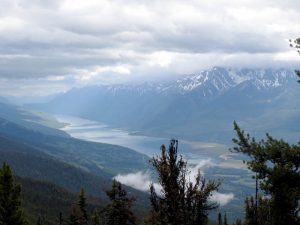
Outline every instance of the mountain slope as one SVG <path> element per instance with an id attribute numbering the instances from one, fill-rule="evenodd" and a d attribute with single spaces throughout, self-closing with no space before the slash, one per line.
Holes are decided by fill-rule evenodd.
<path id="1" fill-rule="evenodd" d="M 112 177 L 105 173 L 91 173 L 75 166 L 64 162 L 46 154 L 33 147 L 6 137 L 0 136 L 0 163 L 5 162 L 9 164 L 22 183 L 25 200 L 25 207 L 28 209 L 32 219 L 37 219 L 37 213 L 48 217 L 52 220 L 58 216 L 57 211 L 62 210 L 69 209 L 71 200 L 75 200 L 74 196 L 79 192 L 80 188 L 84 188 L 87 194 L 97 198 L 100 204 L 105 204 L 107 201 L 106 191 L 110 189 Z M 125 187 L 131 195 L 137 199 L 136 205 L 139 215 L 145 215 L 143 214 L 149 204 L 147 193 L 141 192 L 129 187 Z M 45 206 L 43 202 L 48 200 L 53 202 L 47 202 Z"/>
<path id="2" fill-rule="evenodd" d="M 19 125 L 0 118 L 0 135 L 1 135 L 15 141 L 23 143 L 30 147 L 37 149 L 42 152 L 49 154 L 56 158 L 82 168 L 90 172 L 98 174 L 104 174 L 107 176 L 113 176 L 119 173 L 127 173 L 145 169 L 148 165 L 149 158 L 145 155 L 136 152 L 130 149 L 124 147 L 113 145 L 89 142 L 67 137 L 67 138 L 58 136 L 48 135 L 28 129 Z"/>
<path id="3" fill-rule="evenodd" d="M 69 137 L 70 136 L 66 133 L 57 129 L 52 128 L 48 126 L 43 125 L 43 123 L 55 123 L 55 121 L 48 121 L 44 118 L 36 114 L 34 114 L 18 106 L 10 104 L 6 102 L 6 103 L 0 101 L 0 118 L 7 120 L 11 122 L 19 124 L 19 125 L 31 130 L 50 135 L 65 137 Z"/>
<path id="4" fill-rule="evenodd" d="M 125 127 L 134 130 L 139 130 L 149 135 L 196 139 L 226 142 L 230 142 L 232 135 L 232 123 L 235 119 L 250 131 L 259 134 L 276 129 L 275 133 L 279 134 L 284 131 L 292 132 L 287 135 L 293 140 L 300 132 L 294 123 L 300 110 L 299 98 L 300 90 L 296 82 L 296 77 L 293 71 L 282 69 L 277 70 L 267 69 L 244 69 L 236 70 L 217 67 L 207 71 L 203 71 L 198 74 L 190 75 L 172 82 L 162 83 L 149 83 L 129 85 L 96 86 L 73 89 L 46 104 L 32 105 L 30 107 L 48 112 L 72 115 L 107 123 L 112 125 Z"/>
<path id="5" fill-rule="evenodd" d="M 30 224 L 36 224 L 39 217 L 43 220 L 43 224 L 48 225 L 54 225 L 59 224 L 59 216 L 61 212 L 62 214 L 64 222 L 67 222 L 68 217 L 71 208 L 74 203 L 77 202 L 78 196 L 77 194 L 71 193 L 65 189 L 59 186 L 52 183 L 26 178 L 16 177 L 16 181 L 22 185 L 22 190 L 23 206 L 25 210 L 26 215 L 29 220 Z M 101 207 L 106 203 L 93 197 L 88 197 L 87 200 L 88 207 L 88 211 L 91 211 L 95 208 Z"/>

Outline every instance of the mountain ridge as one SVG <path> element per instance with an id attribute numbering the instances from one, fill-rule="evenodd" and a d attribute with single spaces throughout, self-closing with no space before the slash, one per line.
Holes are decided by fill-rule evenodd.
<path id="1" fill-rule="evenodd" d="M 257 130 L 263 123 L 269 124 L 277 122 L 282 125 L 277 132 L 290 129 L 295 117 L 293 113 L 285 111 L 281 118 L 269 112 L 274 111 L 282 111 L 286 107 L 292 108 L 294 112 L 300 110 L 297 98 L 300 93 L 294 72 L 286 69 L 238 69 L 238 70 L 216 67 L 210 70 L 202 71 L 196 74 L 186 76 L 176 80 L 163 83 L 151 83 L 108 85 L 103 85 L 73 89 L 61 96 L 45 104 L 27 105 L 33 109 L 45 111 L 52 113 L 71 115 L 102 122 L 118 127 L 122 127 L 134 130 L 140 130 L 144 135 L 186 138 L 209 141 L 229 141 L 232 137 L 232 122 L 236 120 L 244 124 L 249 131 L 269 132 L 273 126 Z M 213 132 L 217 133 L 221 131 L 220 135 L 211 135 Z M 207 132 L 196 130 L 205 128 Z M 283 123 L 286 119 L 290 120 L 287 124 Z M 271 117 L 276 116 L 276 121 Z M 227 134 L 223 135 L 225 129 Z"/>

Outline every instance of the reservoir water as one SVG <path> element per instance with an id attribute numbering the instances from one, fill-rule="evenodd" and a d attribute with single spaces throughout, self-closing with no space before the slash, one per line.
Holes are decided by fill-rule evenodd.
<path id="1" fill-rule="evenodd" d="M 60 122 L 67 124 L 62 130 L 63 130 L 72 136 L 79 139 L 97 142 L 119 145 L 130 148 L 136 151 L 147 155 L 151 157 L 160 153 L 160 146 L 164 143 L 167 147 L 170 139 L 166 138 L 161 138 L 135 135 L 125 129 L 117 128 L 112 127 L 106 124 L 77 117 L 62 115 L 56 115 L 55 118 Z M 179 140 L 179 154 L 182 154 L 184 158 L 188 159 L 190 163 L 194 163 L 197 164 L 199 160 L 211 159 L 215 162 L 223 161 L 222 155 L 226 153 L 226 146 L 220 144 L 199 142 L 184 140 Z"/>

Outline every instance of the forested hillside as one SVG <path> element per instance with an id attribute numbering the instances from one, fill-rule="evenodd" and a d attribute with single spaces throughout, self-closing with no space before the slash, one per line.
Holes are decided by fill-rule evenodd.
<path id="1" fill-rule="evenodd" d="M 10 104 L 2 104 L 0 108 L 1 113 L 6 117 L 0 119 L 0 163 L 5 162 L 10 165 L 14 173 L 18 176 L 16 180 L 22 184 L 23 195 L 25 211 L 32 225 L 36 223 L 38 218 L 42 218 L 43 224 L 58 224 L 59 214 L 62 211 L 66 221 L 69 215 L 72 205 L 77 198 L 77 194 L 83 187 L 91 198 L 91 209 L 95 206 L 102 206 L 109 201 L 105 193 L 110 187 L 112 177 L 117 174 L 139 170 L 147 167 L 147 157 L 124 147 L 106 144 L 102 144 L 83 141 L 72 138 L 64 132 L 51 128 L 40 125 L 37 121 L 41 122 L 41 118 Z M 139 215 L 143 215 L 148 206 L 146 194 L 128 187 L 128 190 L 137 200 L 136 208 Z M 27 120 L 29 118 L 35 118 L 31 121 Z"/>

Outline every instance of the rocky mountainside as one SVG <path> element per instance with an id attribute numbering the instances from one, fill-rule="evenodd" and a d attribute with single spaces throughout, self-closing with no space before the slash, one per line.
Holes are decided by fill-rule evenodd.
<path id="1" fill-rule="evenodd" d="M 216 67 L 210 70 L 205 70 L 198 73 L 185 76 L 182 78 L 174 81 L 163 83 L 150 83 L 148 82 L 140 84 L 126 85 L 116 85 L 98 86 L 97 90 L 101 89 L 111 93 L 112 95 L 116 95 L 119 92 L 134 92 L 140 96 L 151 93 L 164 94 L 166 95 L 175 93 L 184 95 L 196 91 L 199 95 L 203 95 L 203 97 L 207 97 L 222 93 L 243 83 L 251 83 L 259 90 L 266 90 L 281 87 L 296 79 L 293 71 L 284 69 L 275 70 L 269 69 L 247 69 L 235 70 Z"/>

